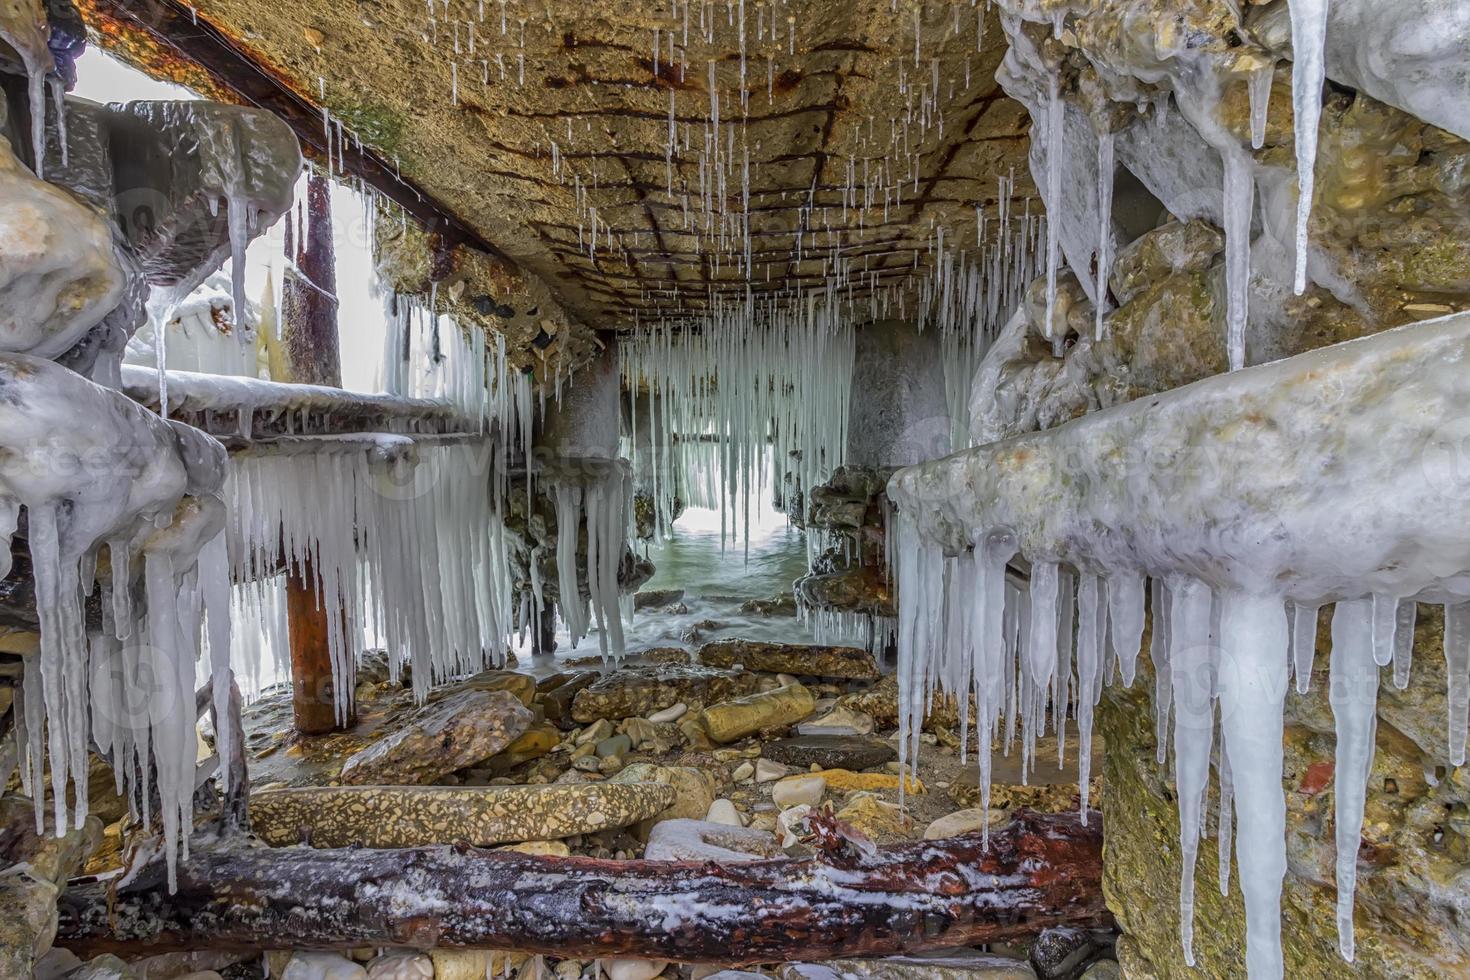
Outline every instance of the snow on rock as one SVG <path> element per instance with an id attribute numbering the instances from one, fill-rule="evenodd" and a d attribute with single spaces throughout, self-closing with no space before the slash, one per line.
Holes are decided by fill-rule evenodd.
<path id="1" fill-rule="evenodd" d="M 1190 959 L 1194 870 L 1218 712 L 1233 785 L 1236 847 L 1247 906 L 1248 961 L 1252 977 L 1281 976 L 1279 897 L 1285 867 L 1280 719 L 1291 658 L 1304 679 L 1311 618 L 1286 613 L 1335 602 L 1332 705 L 1337 724 L 1338 897 L 1341 952 L 1353 957 L 1351 909 L 1365 781 L 1371 764 L 1378 670 L 1398 655 L 1401 599 L 1447 603 L 1451 756 L 1462 762 L 1470 658 L 1464 599 L 1470 595 L 1470 492 L 1460 455 L 1470 403 L 1470 314 L 1459 314 L 1225 375 L 1093 414 L 1050 431 L 1024 435 L 897 472 L 887 490 L 899 513 L 895 566 L 899 592 L 901 762 L 917 755 L 917 709 L 935 688 L 960 697 L 973 691 L 982 766 L 994 733 L 1020 721 L 1023 759 L 1032 760 L 1036 736 L 1073 711 L 1085 728 L 1091 720 L 1098 638 L 1111 624 L 1114 657 L 1139 639 L 1146 575 L 1154 580 L 1154 662 L 1159 673 L 1160 738 L 1172 703 L 1183 873 L 1180 895 L 1182 942 Z M 1017 588 L 1004 578 L 1005 563 L 1018 552 L 1031 565 L 1030 588 Z M 1080 691 L 1069 686 L 1072 631 L 1074 603 L 1084 617 L 1076 648 Z"/>
<path id="2" fill-rule="evenodd" d="M 111 228 L 103 216 L 84 205 L 66 191 L 36 178 L 20 163 L 7 141 L 0 137 L 0 350 L 53 358 L 67 351 L 118 304 L 124 294 L 125 278 L 114 248 Z"/>
<path id="3" fill-rule="evenodd" d="M 266 352 L 258 343 L 259 313 L 255 305 L 247 301 L 243 320 L 236 313 L 230 277 L 216 272 L 183 300 L 164 310 L 151 310 L 150 320 L 128 342 L 125 363 L 156 368 L 158 350 L 163 349 L 167 368 L 213 375 L 267 377 Z M 157 344 L 155 334 L 161 328 L 168 336 L 162 345 Z"/>
<path id="4" fill-rule="evenodd" d="M 339 954 L 323 952 L 297 952 L 291 956 L 280 976 L 280 980 L 364 980 L 369 975 L 362 966 Z"/>

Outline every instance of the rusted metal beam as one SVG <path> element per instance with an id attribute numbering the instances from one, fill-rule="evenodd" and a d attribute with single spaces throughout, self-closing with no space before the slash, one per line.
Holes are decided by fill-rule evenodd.
<path id="1" fill-rule="evenodd" d="M 240 102 L 271 112 L 292 128 L 307 155 L 321 161 L 332 160 L 334 169 L 354 176 L 399 205 L 430 233 L 439 234 L 452 243 L 467 245 L 504 259 L 504 255 L 446 206 L 398 171 L 396 166 L 365 145 L 356 145 L 354 140 L 333 141 L 329 150 L 322 105 L 292 84 L 205 17 L 178 0 L 79 0 L 78 5 L 90 27 L 103 37 L 104 45 L 111 39 L 132 44 L 140 41 L 199 69 L 217 86 L 239 97 Z"/>

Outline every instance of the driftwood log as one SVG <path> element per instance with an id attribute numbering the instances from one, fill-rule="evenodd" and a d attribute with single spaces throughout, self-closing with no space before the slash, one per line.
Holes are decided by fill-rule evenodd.
<path id="1" fill-rule="evenodd" d="M 687 962 L 755 963 L 911 952 L 1009 940 L 1055 925 L 1102 926 L 1111 922 L 1101 894 L 1101 819 L 1095 815 L 1084 828 L 1076 815 L 1043 815 L 1022 811 L 1008 826 L 995 828 L 987 851 L 978 834 L 876 849 L 847 841 L 834 821 L 816 858 L 725 865 L 542 857 L 449 846 L 395 850 L 230 847 L 197 851 L 179 868 L 177 893 L 169 895 L 156 868 L 115 892 L 104 882 L 73 882 L 60 899 L 58 944 L 87 956 L 108 952 L 128 955 L 194 949 L 417 947 L 451 946 L 517 950 L 566 957 L 631 956 Z"/>

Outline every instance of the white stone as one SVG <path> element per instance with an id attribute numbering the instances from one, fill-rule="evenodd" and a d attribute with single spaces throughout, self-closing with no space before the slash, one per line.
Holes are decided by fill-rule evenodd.
<path id="1" fill-rule="evenodd" d="M 789 766 L 764 758 L 756 759 L 754 770 L 755 783 L 763 783 L 774 781 L 790 774 L 792 770 Z"/>
<path id="2" fill-rule="evenodd" d="M 676 722 L 688 712 L 688 706 L 682 701 L 669 707 L 653 713 L 646 717 L 648 721 L 656 724 Z"/>
<path id="3" fill-rule="evenodd" d="M 978 809 L 965 809 L 948 814 L 937 819 L 930 823 L 924 832 L 925 839 L 941 839 L 981 831 L 994 820 L 1002 817 L 1001 812 Z"/>
<path id="4" fill-rule="evenodd" d="M 751 779 L 755 772 L 755 767 L 748 761 L 742 763 L 732 772 L 731 777 L 735 782 L 740 783 L 745 781 Z"/>
<path id="5" fill-rule="evenodd" d="M 843 706 L 838 706 L 823 716 L 796 726 L 800 735 L 871 735 L 876 727 L 875 720 L 868 714 Z"/>
<path id="6" fill-rule="evenodd" d="M 818 775 L 783 779 L 772 788 L 772 801 L 783 809 L 803 805 L 814 806 L 820 803 L 826 791 L 826 779 Z"/>
<path id="7" fill-rule="evenodd" d="M 362 966 L 339 954 L 322 952 L 296 952 L 291 957 L 281 975 L 280 980 L 366 980 L 368 974 Z"/>
<path id="8" fill-rule="evenodd" d="M 707 822 L 742 828 L 744 824 L 737 809 L 729 799 L 716 799 L 710 806 L 705 817 Z"/>
<path id="9" fill-rule="evenodd" d="M 367 964 L 366 970 L 369 980 L 431 980 L 435 974 L 432 961 L 428 956 L 420 953 L 397 952 L 385 954 L 374 959 Z"/>
<path id="10" fill-rule="evenodd" d="M 611 960 L 604 963 L 604 968 L 609 980 L 649 980 L 660 975 L 667 966 L 669 961 L 627 958 Z"/>

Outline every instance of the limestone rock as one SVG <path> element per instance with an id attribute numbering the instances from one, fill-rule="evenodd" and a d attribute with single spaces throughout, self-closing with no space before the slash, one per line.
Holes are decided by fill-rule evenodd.
<path id="1" fill-rule="evenodd" d="M 658 590 L 641 590 L 633 595 L 633 602 L 635 611 L 658 609 L 678 602 L 683 599 L 686 590 L 680 589 L 662 589 Z"/>
<path id="2" fill-rule="evenodd" d="M 366 980 L 367 972 L 362 966 L 337 953 L 319 952 L 297 952 L 291 956 L 280 976 L 281 980 Z"/>
<path id="3" fill-rule="evenodd" d="M 131 969 L 128 964 L 115 955 L 106 954 L 92 959 L 82 966 L 65 974 L 65 980 L 135 980 L 139 976 Z"/>
<path id="4" fill-rule="evenodd" d="M 536 680 L 531 675 L 509 670 L 487 670 L 459 682 L 451 689 L 455 692 L 469 690 L 492 692 L 503 691 L 511 693 L 524 705 L 528 707 L 532 704 L 538 686 Z"/>
<path id="5" fill-rule="evenodd" d="M 537 856 L 568 857 L 571 853 L 569 846 L 561 841 L 528 841 L 495 848 L 499 850 Z"/>
<path id="6" fill-rule="evenodd" d="M 6 141 L 0 140 L 0 309 L 7 311 L 0 323 L 0 351 L 31 354 L 50 359 L 66 352 L 117 305 L 123 295 L 125 279 L 113 246 L 112 231 L 104 217 L 57 186 L 37 179 L 17 158 Z"/>
<path id="7" fill-rule="evenodd" d="M 341 782 L 353 785 L 413 785 L 430 783 L 441 777 L 477 763 L 505 749 L 532 724 L 533 715 L 514 694 L 504 691 L 469 690 L 457 693 L 421 709 L 410 718 L 406 726 L 349 758 L 342 767 Z"/>
<path id="8" fill-rule="evenodd" d="M 484 767 L 493 773 L 502 773 L 526 762 L 543 757 L 551 752 L 560 741 L 560 734 L 554 726 L 548 724 L 534 727 L 522 733 L 503 750 L 486 761 Z"/>
<path id="9" fill-rule="evenodd" d="M 740 640 L 717 640 L 700 647 L 698 658 L 703 665 L 714 667 L 730 667 L 741 665 L 750 670 L 806 676 L 837 677 L 849 679 L 877 679 L 879 671 L 871 653 L 861 648 L 795 644 L 768 643 Z"/>
<path id="10" fill-rule="evenodd" d="M 868 690 L 845 695 L 838 699 L 838 704 L 871 715 L 879 727 L 887 729 L 896 727 L 898 722 L 898 690 L 896 677 L 890 674 L 883 677 Z M 924 721 L 924 729 L 931 731 L 937 728 L 952 729 L 958 727 L 959 715 L 957 702 L 952 698 L 936 693 L 927 708 Z"/>
<path id="11" fill-rule="evenodd" d="M 656 724 L 676 722 L 688 712 L 688 706 L 682 702 L 677 702 L 669 707 L 653 713 L 646 717 L 648 721 Z"/>
<path id="12" fill-rule="evenodd" d="M 758 690 L 760 678 L 754 674 L 696 666 L 684 667 L 673 665 L 644 667 L 635 665 L 624 667 L 601 678 L 575 695 L 571 707 L 571 717 L 582 724 L 602 719 L 619 720 L 632 717 L 647 717 L 679 703 L 689 706 L 702 705 L 750 694 Z"/>
<path id="13" fill-rule="evenodd" d="M 999 810 L 967 809 L 956 811 L 936 819 L 927 826 L 923 835 L 925 839 L 938 839 L 979 832 L 990 826 L 994 826 L 1005 818 L 1004 812 Z"/>
<path id="14" fill-rule="evenodd" d="M 602 674 L 598 670 L 581 670 L 568 673 L 557 673 L 542 681 L 538 688 L 538 700 L 548 721 L 565 726 L 571 722 L 571 707 L 576 695 L 582 690 L 596 682 Z"/>
<path id="15" fill-rule="evenodd" d="M 771 691 L 713 705 L 704 710 L 702 720 L 705 729 L 712 740 L 719 743 L 728 743 L 758 732 L 789 726 L 809 716 L 815 708 L 815 699 L 807 688 L 798 683 Z"/>
<path id="16" fill-rule="evenodd" d="M 434 964 L 430 957 L 420 953 L 399 952 L 381 955 L 367 963 L 366 972 L 368 980 L 434 980 Z"/>
<path id="17" fill-rule="evenodd" d="M 835 736 L 842 737 L 871 735 L 876 727 L 875 720 L 868 714 L 858 711 L 847 705 L 838 705 L 823 716 L 804 722 L 798 726 L 799 734 L 805 736 Z"/>
<path id="18" fill-rule="evenodd" d="M 609 980 L 652 980 L 660 975 L 668 964 L 668 961 L 627 958 L 609 960 L 603 964 Z"/>
<path id="19" fill-rule="evenodd" d="M 0 977 L 29 977 L 38 959 L 50 948 L 57 928 L 56 902 L 67 879 L 75 874 L 102 839 L 102 827 L 97 818 L 90 816 L 81 830 L 71 829 L 61 839 L 50 834 L 36 835 L 32 801 L 16 795 L 0 796 L 0 870 L 10 869 L 0 876 Z"/>
<path id="20" fill-rule="evenodd" d="M 408 847 L 464 841 L 481 846 L 531 840 L 549 840 L 634 824 L 664 811 L 675 801 L 675 788 L 661 783 L 607 783 L 474 787 L 376 787 L 292 788 L 261 791 L 251 797 L 253 830 L 273 847 L 306 842 L 319 847 Z"/>
<path id="21" fill-rule="evenodd" d="M 821 778 L 829 790 L 837 793 L 887 791 L 896 792 L 899 788 L 900 776 L 888 773 L 864 773 L 838 769 L 831 769 L 807 774 L 787 777 L 779 782 L 778 786 L 799 780 Z M 916 777 L 908 776 L 905 788 L 908 793 L 919 794 L 926 792 L 925 785 Z"/>
<path id="22" fill-rule="evenodd" d="M 777 762 L 764 758 L 758 758 L 753 768 L 753 774 L 755 782 L 760 783 L 772 782 L 790 774 L 790 768 Z"/>
<path id="23" fill-rule="evenodd" d="M 717 799 L 711 803 L 705 816 L 705 821 L 713 824 L 738 828 L 745 826 L 738 811 L 729 799 Z"/>
<path id="24" fill-rule="evenodd" d="M 650 834 L 644 857 L 649 860 L 744 862 L 780 856 L 780 849 L 774 836 L 766 831 L 709 821 L 679 819 L 662 821 L 654 826 Z"/>
<path id="25" fill-rule="evenodd" d="M 506 975 L 517 969 L 530 958 L 526 953 L 462 949 L 434 949 L 429 951 L 434 971 L 434 980 L 483 980 L 487 977 Z"/>
<path id="26" fill-rule="evenodd" d="M 650 820 L 662 820 L 680 818 L 700 819 L 704 817 L 718 792 L 718 784 L 710 773 L 697 768 L 685 766 L 656 766 L 646 763 L 634 763 L 621 771 L 610 781 L 614 783 L 641 783 L 652 782 L 672 786 L 675 792 L 674 801 Z"/>
<path id="27" fill-rule="evenodd" d="M 814 806 L 820 803 L 827 789 L 826 779 L 819 775 L 790 776 L 777 782 L 772 791 L 772 802 L 784 809 L 801 805 Z"/>
<path id="28" fill-rule="evenodd" d="M 856 793 L 836 814 L 837 818 L 846 822 L 873 840 L 907 836 L 911 823 L 896 803 L 890 803 L 871 793 Z"/>
<path id="29" fill-rule="evenodd" d="M 801 735 L 790 738 L 777 740 L 765 744 L 764 757 L 801 769 L 809 769 L 813 764 L 823 769 L 836 768 L 859 770 L 874 768 L 897 758 L 896 750 L 887 743 L 876 739 L 834 735 Z"/>
<path id="30" fill-rule="evenodd" d="M 898 613 L 895 596 L 887 575 L 880 565 L 860 565 L 827 573 L 804 576 L 796 584 L 795 588 L 802 605 L 810 609 L 855 613 L 888 618 L 896 617 Z"/>

